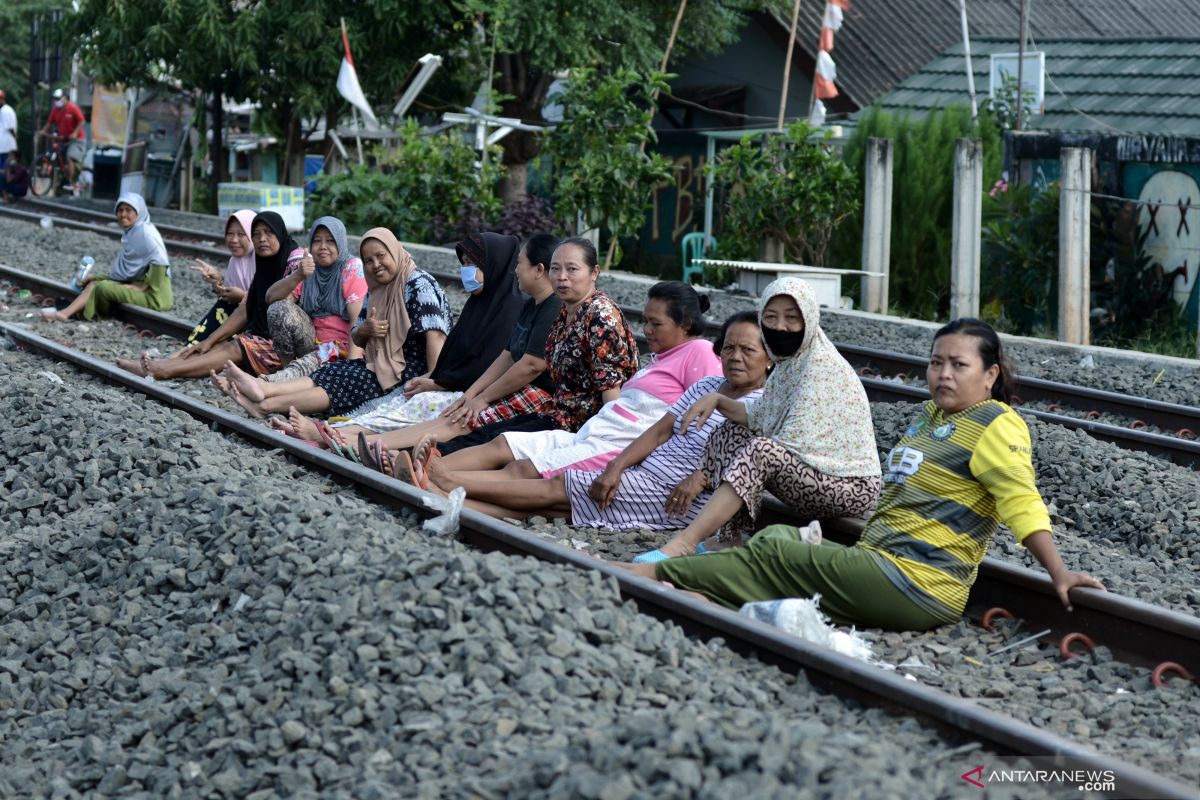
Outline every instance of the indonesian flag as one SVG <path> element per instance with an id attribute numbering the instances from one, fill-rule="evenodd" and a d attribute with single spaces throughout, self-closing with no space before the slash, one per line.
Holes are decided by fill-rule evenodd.
<path id="1" fill-rule="evenodd" d="M 362 113 L 373 127 L 378 127 L 378 123 L 368 102 L 363 93 L 358 80 L 351 53 L 345 28 L 343 25 L 342 34 L 344 49 L 344 54 L 336 84 L 338 91 L 345 99 Z"/>
<path id="2" fill-rule="evenodd" d="M 814 76 L 815 88 L 815 94 L 818 99 L 830 99 L 838 96 L 838 91 L 834 84 L 836 80 L 836 67 L 828 52 L 821 50 L 817 55 L 816 71 Z"/>
<path id="3" fill-rule="evenodd" d="M 832 2 L 827 2 L 818 45 L 819 50 L 830 52 L 834 49 L 834 33 L 841 29 L 844 18 L 843 7 Z"/>

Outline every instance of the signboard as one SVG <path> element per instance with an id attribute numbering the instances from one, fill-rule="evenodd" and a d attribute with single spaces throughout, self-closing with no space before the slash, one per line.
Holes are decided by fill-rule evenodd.
<path id="1" fill-rule="evenodd" d="M 295 231 L 304 230 L 304 189 L 300 187 L 253 182 L 220 183 L 218 187 L 218 216 L 226 218 L 239 209 L 249 209 L 257 211 L 274 211 L 280 214 L 289 230 Z"/>
<path id="2" fill-rule="evenodd" d="M 96 84 L 93 90 L 92 101 L 91 134 L 94 145 L 114 146 L 119 148 L 124 147 L 128 114 L 128 101 L 122 91 Z"/>
<path id="3" fill-rule="evenodd" d="M 1033 109 L 1040 115 L 1044 110 L 1045 88 L 1045 53 L 1041 51 L 1029 51 L 1024 54 L 1023 87 L 1023 94 L 1026 100 L 1033 96 Z M 1019 53 L 997 53 L 990 56 L 989 96 L 994 99 L 1003 90 L 1006 77 L 1010 77 L 1014 83 L 1018 78 Z"/>

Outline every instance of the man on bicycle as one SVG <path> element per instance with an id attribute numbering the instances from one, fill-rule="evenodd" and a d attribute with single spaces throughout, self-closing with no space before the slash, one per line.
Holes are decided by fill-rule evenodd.
<path id="1" fill-rule="evenodd" d="M 85 132 L 84 127 L 85 118 L 81 108 L 66 98 L 62 89 L 56 89 L 52 95 L 54 106 L 50 112 L 46 123 L 39 135 L 43 137 L 50 133 L 52 125 L 56 135 L 65 144 L 65 157 L 60 160 L 67 185 L 75 185 L 76 165 L 82 162 L 84 155 Z"/>

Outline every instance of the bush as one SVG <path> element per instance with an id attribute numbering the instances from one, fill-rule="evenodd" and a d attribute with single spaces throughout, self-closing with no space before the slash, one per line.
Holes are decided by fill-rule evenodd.
<path id="1" fill-rule="evenodd" d="M 989 321 L 1006 331 L 1028 334 L 1039 328 L 1054 330 L 1056 325 L 1058 264 L 1059 194 L 1057 182 L 1042 191 L 1030 186 L 1011 187 L 999 181 L 984 199 L 981 256 L 982 306 Z"/>
<path id="2" fill-rule="evenodd" d="M 316 190 L 309 196 L 306 211 L 310 220 L 325 214 L 332 214 L 341 218 L 352 232 L 359 233 L 376 226 L 385 226 L 407 241 L 427 243 L 457 227 L 460 215 L 469 226 L 473 214 L 484 220 L 496 216 L 502 207 L 493 187 L 502 173 L 498 156 L 489 159 L 485 173 L 480 177 L 475 150 L 455 133 L 425 136 L 411 120 L 400 133 L 400 138 L 394 147 L 373 147 L 366 165 L 353 164 L 346 173 L 318 176 Z M 454 220 L 448 220 L 447 213 L 456 215 Z"/>
<path id="3" fill-rule="evenodd" d="M 931 319 L 943 316 L 948 312 L 952 238 L 954 157 L 955 141 L 960 138 L 976 138 L 982 141 L 984 165 L 983 185 L 990 188 L 1000 176 L 1002 153 L 1001 132 L 985 108 L 974 121 L 968 106 L 954 105 L 931 113 L 919 121 L 894 115 L 875 106 L 864 114 L 845 147 L 844 159 L 857 169 L 864 161 L 869 137 L 894 139 L 895 145 L 893 178 L 891 258 L 889 300 L 892 312 Z M 833 247 L 837 263 L 857 267 L 861 262 L 863 214 L 856 212 L 840 230 Z M 861 178 L 855 196 L 862 198 L 864 187 Z"/>
<path id="4" fill-rule="evenodd" d="M 772 238 L 782 243 L 786 260 L 809 265 L 824 265 L 832 235 L 838 224 L 859 208 L 861 194 L 853 170 L 830 148 L 828 131 L 820 141 L 804 121 L 789 124 L 782 135 L 746 136 L 737 144 L 723 151 L 709 169 L 710 179 L 726 190 L 719 248 L 723 257 L 757 260 L 763 239 Z"/>

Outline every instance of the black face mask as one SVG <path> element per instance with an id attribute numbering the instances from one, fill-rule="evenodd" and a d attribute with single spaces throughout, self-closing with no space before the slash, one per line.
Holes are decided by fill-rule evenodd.
<path id="1" fill-rule="evenodd" d="M 773 354 L 780 358 L 792 357 L 800 348 L 803 342 L 805 331 L 794 332 L 766 327 L 762 327 L 762 333 L 765 343 Z"/>

